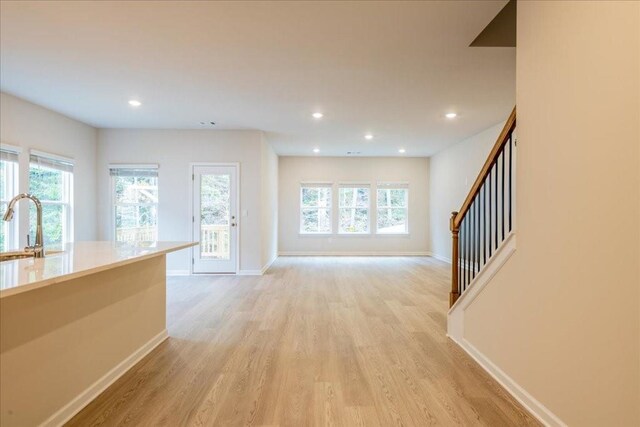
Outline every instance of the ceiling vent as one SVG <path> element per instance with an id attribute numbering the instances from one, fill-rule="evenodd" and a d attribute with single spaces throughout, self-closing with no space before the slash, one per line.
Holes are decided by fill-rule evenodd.
<path id="1" fill-rule="evenodd" d="M 361 152 L 359 151 L 348 151 L 346 154 L 349 156 L 356 156 L 361 154 Z"/>

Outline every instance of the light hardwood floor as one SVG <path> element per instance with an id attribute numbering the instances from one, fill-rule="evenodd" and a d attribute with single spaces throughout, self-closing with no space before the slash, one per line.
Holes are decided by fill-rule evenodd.
<path id="1" fill-rule="evenodd" d="M 387 258 L 281 257 L 262 277 L 173 277 L 168 279 L 168 323 L 170 338 L 115 383 L 67 424 L 73 426 L 107 425 L 194 426 L 259 425 L 279 426 L 391 426 L 462 425 L 513 426 L 539 424 L 469 357 L 445 336 L 450 265 L 427 257 Z"/>

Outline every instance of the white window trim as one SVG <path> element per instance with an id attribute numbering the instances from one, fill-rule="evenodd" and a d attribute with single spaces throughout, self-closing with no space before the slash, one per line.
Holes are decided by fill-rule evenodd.
<path id="1" fill-rule="evenodd" d="M 115 169 L 159 169 L 159 165 L 157 164 L 108 164 L 108 170 Z"/>
<path id="2" fill-rule="evenodd" d="M 298 203 L 299 207 L 298 212 L 298 234 L 301 236 L 329 236 L 333 235 L 333 229 L 334 215 L 333 210 L 335 193 L 333 187 L 333 183 L 329 182 L 315 181 L 305 181 L 300 182 Z M 303 230 L 303 210 L 315 209 L 319 210 L 322 207 L 302 207 L 302 192 L 304 188 L 314 188 L 312 187 L 321 188 L 329 188 L 330 191 L 329 206 L 323 209 L 328 209 L 330 218 L 329 227 L 329 231 L 308 232 Z"/>
<path id="3" fill-rule="evenodd" d="M 354 182 L 342 182 L 338 184 L 337 198 L 338 196 L 337 211 L 337 234 L 341 236 L 366 236 L 371 235 L 371 201 L 372 195 L 370 183 Z M 364 207 L 342 207 L 340 204 L 340 190 L 343 188 L 366 188 L 369 192 L 368 203 L 366 207 L 367 211 L 367 230 L 363 232 L 356 232 L 340 231 L 340 225 L 341 212 L 343 209 L 347 210 L 364 209 Z"/>
<path id="4" fill-rule="evenodd" d="M 378 182 L 376 188 L 375 195 L 376 193 L 376 207 L 375 211 L 376 216 L 375 220 L 376 232 L 376 236 L 407 236 L 410 234 L 409 211 L 410 202 L 409 185 L 407 182 Z M 399 209 L 403 207 L 380 206 L 378 200 L 378 189 L 406 189 L 406 203 L 404 207 L 406 213 L 405 218 L 406 218 L 405 222 L 406 224 L 404 232 L 380 232 L 378 221 L 378 209 Z"/>
<path id="5" fill-rule="evenodd" d="M 123 203 L 117 203 L 115 196 L 115 181 L 113 176 L 111 176 L 110 169 L 146 169 L 159 170 L 159 164 L 108 164 L 108 167 L 110 183 L 111 221 L 111 236 L 113 241 L 117 241 L 116 219 L 115 221 L 117 206 L 156 206 L 157 215 L 156 230 L 156 237 L 159 241 L 160 225 L 160 220 L 159 201 L 156 203 L 131 203 L 127 202 Z M 160 185 L 159 172 L 157 178 L 158 198 L 160 198 Z"/>
<path id="6" fill-rule="evenodd" d="M 60 170 L 63 178 L 63 201 L 40 199 L 41 205 L 59 205 L 67 208 L 63 210 L 63 227 L 62 246 L 74 241 L 74 172 Z M 74 165 L 74 159 L 36 150 L 30 150 L 30 155 L 34 155 L 41 157 Z M 56 169 L 40 165 L 36 162 L 29 161 L 29 172 L 32 166 L 55 170 Z M 28 229 L 30 229 L 30 219 L 28 219 Z M 30 187 L 30 181 L 27 186 Z"/>
<path id="7" fill-rule="evenodd" d="M 5 227 L 7 232 L 5 238 L 6 248 L 7 250 L 16 249 L 19 247 L 19 210 L 20 206 L 16 204 L 13 221 L 3 222 L 2 226 Z M 19 162 L 9 161 L 12 165 L 6 181 L 8 188 L 11 188 L 11 196 L 6 199 L 0 200 L 0 203 L 4 203 L 8 204 L 12 198 L 19 193 L 19 171 L 20 167 Z M 2 143 L 2 149 L 11 152 L 19 156 L 21 151 L 20 147 L 14 146 L 8 144 Z M 0 248 L 0 249 L 4 250 L 5 248 Z"/>
<path id="8" fill-rule="evenodd" d="M 30 155 L 38 156 L 36 157 L 41 157 L 60 162 L 74 164 L 75 162 L 73 158 L 68 157 L 50 153 L 37 150 L 33 149 L 29 149 Z"/>

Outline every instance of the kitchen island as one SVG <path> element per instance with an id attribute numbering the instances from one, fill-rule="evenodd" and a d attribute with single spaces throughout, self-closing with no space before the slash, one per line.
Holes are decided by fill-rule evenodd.
<path id="1" fill-rule="evenodd" d="M 21 259 L 0 262 L 0 426 L 61 425 L 167 338 L 166 321 L 166 254 L 193 246 L 193 242 L 152 242 L 133 244 L 110 242 L 78 242 L 67 245 L 63 252 L 40 258 Z"/>

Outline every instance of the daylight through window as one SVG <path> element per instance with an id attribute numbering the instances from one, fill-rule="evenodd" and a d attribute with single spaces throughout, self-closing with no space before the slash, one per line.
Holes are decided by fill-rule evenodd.
<path id="1" fill-rule="evenodd" d="M 18 192 L 18 152 L 3 145 L 0 149 L 0 211 L 3 215 L 7 208 L 8 203 Z M 16 207 L 16 213 L 12 221 L 2 221 L 2 225 L 0 228 L 0 251 L 16 250 L 18 246 L 17 229 L 18 231 L 18 218 L 17 211 L 18 207 Z"/>
<path id="2" fill-rule="evenodd" d="M 332 212 L 331 211 L 332 191 L 331 184 L 302 184 L 300 191 L 300 198 L 301 202 L 300 209 L 300 233 L 305 234 L 310 234 L 331 233 Z"/>
<path id="3" fill-rule="evenodd" d="M 45 248 L 60 248 L 67 243 L 73 241 L 73 160 L 38 152 L 32 151 L 30 155 L 29 182 L 29 192 L 37 197 L 42 204 L 43 218 L 43 231 Z M 35 243 L 37 216 L 37 211 L 33 203 L 29 203 L 29 231 L 31 246 Z"/>
<path id="4" fill-rule="evenodd" d="M 341 184 L 339 187 L 339 233 L 346 234 L 365 234 L 369 232 L 370 189 L 368 185 L 359 185 Z"/>
<path id="5" fill-rule="evenodd" d="M 158 237 L 158 175 L 157 166 L 135 167 L 117 166 L 111 165 L 110 170 L 113 193 L 113 217 L 115 240 L 127 242 L 156 241 Z"/>
<path id="6" fill-rule="evenodd" d="M 379 184 L 377 190 L 377 233 L 382 234 L 404 234 L 408 233 L 408 186 L 405 184 Z"/>

